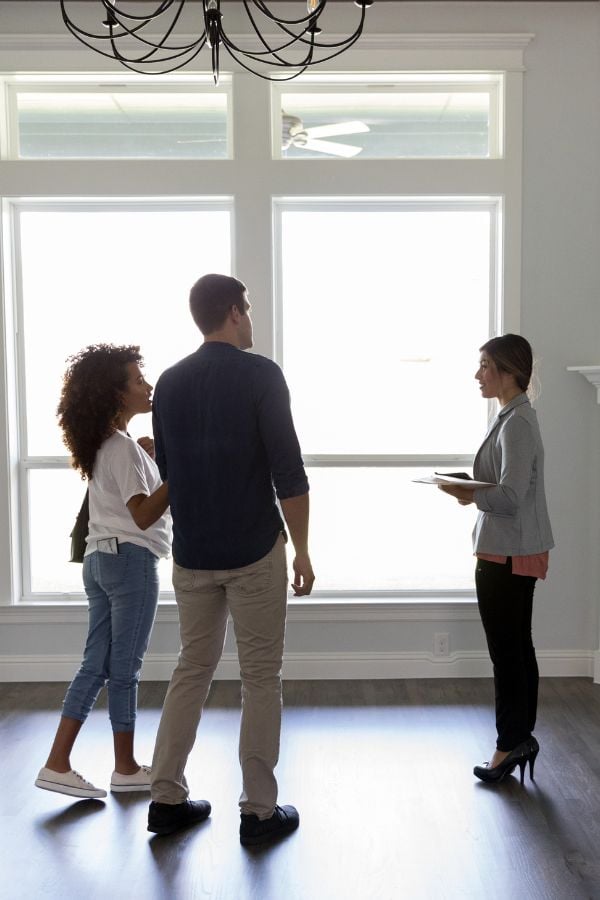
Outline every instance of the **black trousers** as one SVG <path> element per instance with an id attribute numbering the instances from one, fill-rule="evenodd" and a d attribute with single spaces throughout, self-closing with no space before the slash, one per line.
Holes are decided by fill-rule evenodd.
<path id="1" fill-rule="evenodd" d="M 497 750 L 510 751 L 531 736 L 536 720 L 539 676 L 537 662 L 531 634 L 533 600 L 536 578 L 512 574 L 512 561 L 509 556 L 505 565 L 478 559 L 475 576 L 478 604 L 494 672 L 497 738 Z"/>

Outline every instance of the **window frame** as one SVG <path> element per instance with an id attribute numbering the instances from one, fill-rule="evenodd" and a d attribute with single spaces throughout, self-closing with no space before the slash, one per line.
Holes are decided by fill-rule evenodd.
<path id="1" fill-rule="evenodd" d="M 498 333 L 502 323 L 501 270 L 501 242 L 502 196 L 485 198 L 442 197 L 321 198 L 273 197 L 274 295 L 273 311 L 276 324 L 275 359 L 285 372 L 283 324 L 284 318 L 282 250 L 282 215 L 288 211 L 334 211 L 423 210 L 429 208 L 436 211 L 482 210 L 490 213 L 490 239 L 489 324 L 490 334 Z M 472 466 L 473 453 L 407 454 L 372 453 L 368 454 L 346 453 L 302 453 L 306 468 L 426 468 L 448 467 L 459 468 Z M 329 590 L 319 588 L 317 583 L 311 596 L 331 602 L 343 598 L 359 599 L 367 602 L 384 600 L 411 601 L 432 597 L 445 600 L 464 598 L 465 589 L 356 589 Z M 488 421 L 492 413 L 493 403 L 488 401 Z"/>
<path id="2" fill-rule="evenodd" d="M 30 475 L 31 471 L 69 470 L 71 466 L 68 454 L 57 456 L 29 453 L 27 426 L 26 354 L 26 339 L 24 323 L 24 304 L 22 270 L 22 255 L 20 249 L 20 213 L 33 211 L 56 212 L 85 211 L 141 212 L 164 211 L 228 211 L 230 215 L 230 245 L 233 257 L 233 227 L 234 207 L 232 198 L 188 198 L 178 199 L 160 199 L 150 198 L 145 201 L 113 198 L 102 200 L 86 198 L 5 201 L 5 217 L 9 219 L 14 261 L 11 290 L 12 296 L 12 314 L 15 325 L 14 362 L 16 378 L 15 413 L 15 444 L 19 512 L 18 521 L 13 521 L 13 535 L 20 550 L 19 581 L 21 603 L 28 603 L 64 600 L 70 601 L 84 599 L 83 590 L 75 592 L 45 592 L 32 590 L 30 515 Z M 172 600 L 175 594 L 171 591 L 161 591 L 161 598 Z"/>
<path id="3" fill-rule="evenodd" d="M 503 72 L 503 88 L 499 110 L 504 136 L 502 158 L 477 159 L 309 160 L 289 167 L 271 156 L 272 137 L 266 132 L 273 119 L 272 87 L 241 71 L 233 74 L 231 114 L 234 161 L 145 161 L 143 167 L 133 159 L 115 160 L 15 160 L 5 167 L 8 110 L 6 85 L 17 81 L 62 83 L 124 81 L 122 73 L 80 73 L 86 62 L 79 54 L 46 48 L 41 67 L 38 46 L 19 48 L 18 56 L 5 56 L 12 73 L 0 75 L 5 85 L 0 93 L 0 196 L 2 203 L 1 236 L 4 259 L 0 285 L 6 299 L 0 310 L 0 336 L 7 355 L 0 377 L 0 416 L 7 426 L 7 438 L 0 450 L 0 502 L 5 513 L 0 529 L 4 539 L 0 548 L 0 605 L 44 605 L 44 598 L 25 599 L 21 589 L 19 535 L 22 525 L 19 504 L 20 477 L 17 440 L 18 392 L 15 367 L 17 330 L 13 307 L 15 262 L 10 209 L 12 202 L 86 197 L 137 200 L 148 197 L 148 180 L 152 178 L 158 198 L 234 196 L 232 272 L 246 281 L 251 288 L 257 352 L 276 358 L 279 325 L 274 310 L 274 263 L 268 252 L 273 240 L 272 199 L 327 196 L 338 198 L 357 195 L 357 185 L 369 185 L 369 197 L 396 195 L 503 196 L 498 232 L 503 261 L 498 279 L 503 300 L 497 328 L 518 332 L 520 323 L 521 231 L 523 100 L 523 53 L 533 35 L 433 35 L 386 35 L 385 44 L 366 38 L 356 56 L 349 52 L 342 62 L 355 68 L 363 82 L 378 74 L 392 78 L 398 70 L 411 74 Z M 301 608 L 322 604 L 347 610 L 352 620 L 361 600 L 346 592 L 332 604 L 314 597 L 294 600 L 294 605 Z M 439 592 L 429 591 L 426 596 L 382 599 L 382 609 L 400 609 L 411 601 L 432 610 Z M 473 594 L 462 592 L 458 598 L 443 597 L 443 603 L 473 602 Z M 195 76 L 169 76 L 178 89 Z M 14 74 L 19 66 L 36 74 Z M 311 78 L 307 78 L 297 89 L 306 91 Z M 331 75 L 333 80 L 347 78 L 346 72 Z M 62 595 L 52 596 L 54 611 Z M 82 593 L 68 598 L 84 601 Z M 371 599 L 364 609 L 371 608 L 377 608 Z"/>

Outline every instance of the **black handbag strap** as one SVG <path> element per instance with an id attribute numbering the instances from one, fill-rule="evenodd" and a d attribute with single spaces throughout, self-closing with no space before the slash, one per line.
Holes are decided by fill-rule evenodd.
<path id="1" fill-rule="evenodd" d="M 89 531 L 89 488 L 86 490 L 84 498 L 73 528 L 70 534 L 71 542 L 71 562 L 83 562 L 85 551 L 87 546 L 86 541 Z"/>

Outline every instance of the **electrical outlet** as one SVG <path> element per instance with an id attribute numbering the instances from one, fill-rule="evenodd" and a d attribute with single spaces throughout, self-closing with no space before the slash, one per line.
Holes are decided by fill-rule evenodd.
<path id="1" fill-rule="evenodd" d="M 434 655 L 445 657 L 449 656 L 449 633 L 434 633 Z"/>

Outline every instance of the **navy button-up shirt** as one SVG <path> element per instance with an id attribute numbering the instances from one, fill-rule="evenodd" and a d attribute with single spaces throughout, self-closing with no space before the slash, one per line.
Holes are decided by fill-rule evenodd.
<path id="1" fill-rule="evenodd" d="M 155 389 L 153 403 L 153 421 L 157 463 L 163 480 L 168 480 L 171 511 L 173 519 L 173 558 L 179 566 L 192 569 L 228 569 L 246 566 L 265 556 L 273 546 L 284 526 L 274 497 L 284 499 L 305 494 L 309 488 L 291 415 L 288 389 L 280 368 L 268 358 L 242 351 L 227 342 L 209 342 L 161 374 Z"/>

